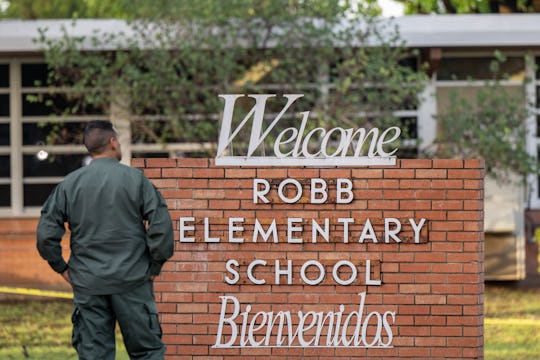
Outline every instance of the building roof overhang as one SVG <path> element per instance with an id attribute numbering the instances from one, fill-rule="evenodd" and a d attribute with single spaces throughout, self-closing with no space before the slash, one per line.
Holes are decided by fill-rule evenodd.
<path id="1" fill-rule="evenodd" d="M 399 27 L 400 32 L 410 47 L 485 47 L 489 46 L 496 47 L 540 47 L 540 14 L 532 13 L 530 14 L 478 14 L 456 15 L 418 15 L 399 17 L 394 20 Z"/>
<path id="2" fill-rule="evenodd" d="M 491 14 L 449 15 L 416 15 L 385 19 L 396 24 L 402 37 L 406 42 L 407 46 L 414 48 L 445 47 L 461 47 L 465 48 L 482 47 L 540 47 L 540 14 Z M 36 41 L 39 37 L 39 29 L 47 29 L 47 37 L 51 39 L 60 39 L 63 35 L 64 29 L 72 36 L 92 37 L 96 32 L 107 33 L 122 33 L 127 37 L 136 35 L 127 21 L 115 19 L 81 19 L 76 21 L 65 19 L 59 20 L 0 20 L 0 52 L 7 53 L 24 53 L 39 52 L 43 51 L 43 45 Z M 106 47 L 99 50 L 107 50 Z"/>

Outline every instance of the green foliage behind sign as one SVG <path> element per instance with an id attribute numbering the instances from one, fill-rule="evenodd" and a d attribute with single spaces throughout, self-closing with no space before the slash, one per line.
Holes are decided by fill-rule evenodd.
<path id="1" fill-rule="evenodd" d="M 46 60 L 51 70 L 49 80 L 51 85 L 72 87 L 79 102 L 74 106 L 89 106 L 101 108 L 107 113 L 119 107 L 130 116 L 134 130 L 155 141 L 216 141 L 219 113 L 223 105 L 218 97 L 219 93 L 301 93 L 305 95 L 298 109 L 311 109 L 311 116 L 319 122 L 313 126 L 330 126 L 336 123 L 368 127 L 384 124 L 400 125 L 393 115 L 394 111 L 417 105 L 417 95 L 424 86 L 425 74 L 418 71 L 418 56 L 406 49 L 397 30 L 390 24 L 375 17 L 378 9 L 369 1 L 360 6 L 354 1 L 322 1 L 318 0 L 272 1 L 235 0 L 231 1 L 167 2 L 167 11 L 155 11 L 152 17 L 130 22 L 132 35 L 97 32 L 90 38 L 70 37 L 70 28 L 65 28 L 64 36 L 58 40 L 49 39 L 45 28 L 39 41 L 46 47 Z M 161 121 L 139 121 L 153 116 Z"/>
<path id="2" fill-rule="evenodd" d="M 449 93 L 449 103 L 445 111 L 441 111 L 437 116 L 439 129 L 434 146 L 435 150 L 427 155 L 436 157 L 479 158 L 486 160 L 486 170 L 488 174 L 499 180 L 506 180 L 511 179 L 513 175 L 526 175 L 538 172 L 538 162 L 535 156 L 527 151 L 527 120 L 531 115 L 532 104 L 527 104 L 525 91 L 528 80 L 519 85 L 511 87 L 504 86 L 503 82 L 508 80 L 508 74 L 501 72 L 501 65 L 507 61 L 506 57 L 496 50 L 490 65 L 491 79 L 479 83 L 473 88 L 460 88 L 452 89 Z"/>

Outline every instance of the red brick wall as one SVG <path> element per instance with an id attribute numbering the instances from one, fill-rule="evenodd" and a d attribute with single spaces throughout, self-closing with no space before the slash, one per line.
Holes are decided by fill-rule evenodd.
<path id="1" fill-rule="evenodd" d="M 71 291 L 71 287 L 65 282 L 65 280 L 51 269 L 46 261 L 41 258 L 36 248 L 36 230 L 38 218 L 5 218 L 0 220 L 0 286 L 30 288 L 35 288 L 45 290 L 50 290 Z M 62 241 L 62 245 L 64 258 L 69 258 L 69 237 L 67 234 Z"/>
<path id="2" fill-rule="evenodd" d="M 155 287 L 169 359 L 290 358 L 334 359 L 338 358 L 409 359 L 483 359 L 483 162 L 475 160 L 400 160 L 392 167 L 314 169 L 310 168 L 217 168 L 210 159 L 136 159 L 134 165 L 143 169 L 166 198 L 179 240 L 179 218 L 194 217 L 195 221 L 186 223 L 196 228 L 184 234 L 196 238 L 194 243 L 177 242 L 174 256 L 164 267 Z M 294 320 L 298 311 L 338 312 L 343 303 L 344 317 L 359 308 L 359 294 L 366 292 L 363 321 L 370 312 L 395 312 L 395 321 L 387 317 L 393 338 L 389 348 L 305 347 L 214 348 L 221 309 L 221 295 L 236 296 L 244 313 L 248 304 L 252 306 L 247 327 L 257 312 L 290 311 Z M 299 179 L 307 191 L 310 178 L 327 179 L 330 189 L 329 201 L 322 205 L 310 204 L 308 192 L 297 204 L 283 204 L 276 194 L 277 185 L 285 178 Z M 317 260 L 325 267 L 326 276 L 320 285 L 303 285 L 299 275 L 301 265 L 307 260 Z M 358 280 L 347 286 L 337 284 L 332 278 L 332 266 L 342 259 L 357 265 Z M 279 243 L 251 242 L 255 218 L 267 226 L 274 217 L 278 225 Z M 354 184 L 354 202 L 344 205 L 335 203 L 335 178 L 349 178 Z M 403 222 L 402 243 L 383 243 L 384 218 L 396 218 Z M 274 283 L 274 260 L 293 261 L 293 285 Z M 265 178 L 272 184 L 269 204 L 253 204 L 253 178 Z M 311 218 L 322 221 L 330 218 L 330 240 L 311 243 Z M 305 243 L 289 244 L 286 240 L 286 218 L 303 218 L 301 234 Z M 244 231 L 233 234 L 246 239 L 243 243 L 228 243 L 228 219 L 232 217 L 244 217 Z M 254 259 L 267 260 L 268 267 L 256 266 L 255 278 L 267 280 L 265 285 L 254 285 L 246 276 L 246 268 Z M 226 269 L 228 259 L 238 259 L 241 280 L 235 285 L 226 284 L 225 277 L 233 277 Z M 368 217 L 380 242 L 369 240 L 359 244 L 358 238 Z M 414 243 L 409 219 L 427 219 L 418 244 Z M 349 243 L 343 243 L 343 226 L 335 223 L 336 218 L 354 218 L 357 223 L 350 228 Z M 210 220 L 210 237 L 221 237 L 220 243 L 204 243 L 204 217 Z M 364 284 L 366 260 L 371 262 L 371 279 L 381 279 L 381 286 Z M 374 339 L 377 315 L 367 323 L 367 340 Z M 306 277 L 313 279 L 319 274 L 313 265 Z M 314 338 L 313 331 L 306 328 L 304 336 L 308 340 Z M 348 280 L 350 272 L 342 271 L 341 277 Z M 230 326 L 224 325 L 224 333 L 231 334 Z M 239 314 L 235 322 L 241 325 L 242 320 Z M 388 329 L 383 328 L 382 335 L 388 335 Z M 264 335 L 257 335 L 255 340 L 262 340 Z M 347 334 L 355 330 L 348 327 Z"/>

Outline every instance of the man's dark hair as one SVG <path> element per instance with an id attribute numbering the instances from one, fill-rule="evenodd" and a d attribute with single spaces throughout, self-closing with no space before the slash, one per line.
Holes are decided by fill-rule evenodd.
<path id="1" fill-rule="evenodd" d="M 109 121 L 94 120 L 89 122 L 86 126 L 84 130 L 84 134 L 83 141 L 85 146 L 90 154 L 101 154 L 106 151 L 109 142 L 111 138 L 116 136 L 116 133 L 111 122 Z"/>

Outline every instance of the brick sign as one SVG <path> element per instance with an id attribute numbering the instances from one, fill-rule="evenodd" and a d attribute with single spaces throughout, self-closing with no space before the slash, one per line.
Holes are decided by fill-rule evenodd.
<path id="1" fill-rule="evenodd" d="M 166 198 L 176 229 L 176 252 L 154 285 L 169 359 L 295 358 L 332 359 L 342 358 L 407 359 L 475 359 L 483 357 L 483 162 L 475 160 L 394 160 L 395 165 L 348 166 L 325 168 L 298 166 L 216 166 L 214 159 L 135 159 L 134 165 L 144 170 Z"/>

